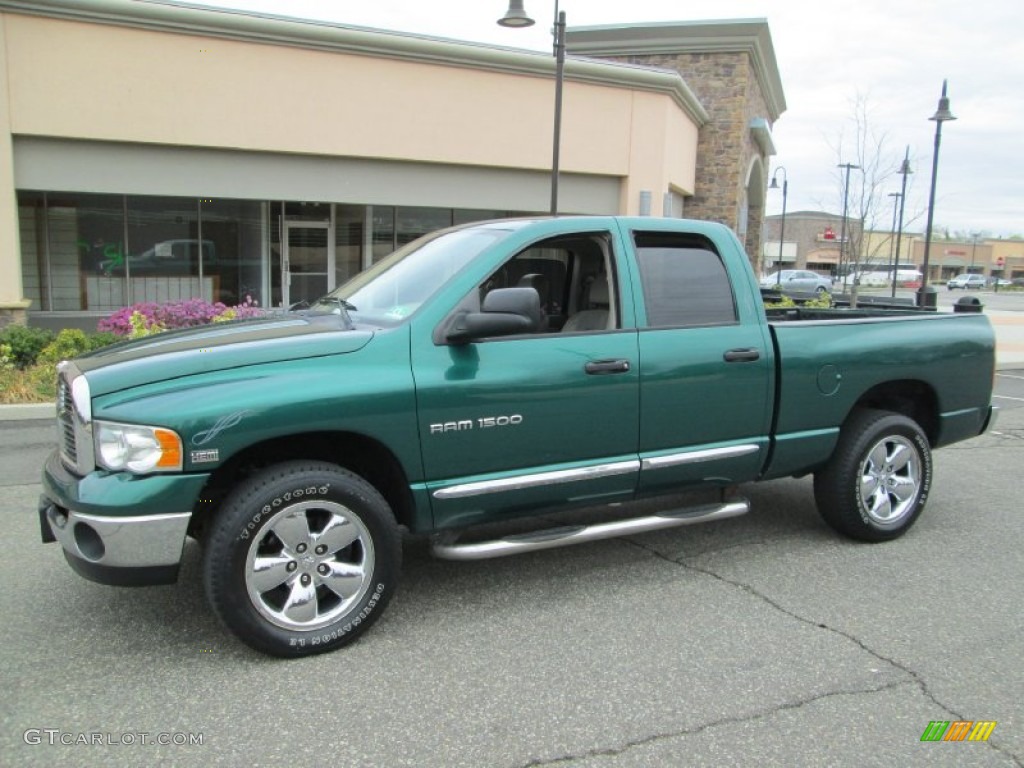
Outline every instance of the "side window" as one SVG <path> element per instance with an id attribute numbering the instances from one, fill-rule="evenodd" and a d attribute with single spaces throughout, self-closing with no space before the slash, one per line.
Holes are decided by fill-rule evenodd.
<path id="1" fill-rule="evenodd" d="M 669 233 L 634 233 L 634 241 L 646 308 L 648 325 L 652 327 L 681 327 L 731 324 L 737 322 L 737 314 L 731 285 L 724 264 L 711 243 L 702 237 Z"/>
<path id="2" fill-rule="evenodd" d="M 541 333 L 569 333 L 603 331 L 619 327 L 610 234 L 605 233 L 562 236 L 539 242 L 515 255 L 478 286 L 477 295 L 468 302 L 478 308 L 489 291 L 500 288 L 529 287 L 537 290 L 540 300 L 542 319 Z"/>

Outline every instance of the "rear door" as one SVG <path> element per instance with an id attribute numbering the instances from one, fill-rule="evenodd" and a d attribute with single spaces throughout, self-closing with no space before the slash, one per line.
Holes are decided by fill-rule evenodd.
<path id="1" fill-rule="evenodd" d="M 724 252 L 709 236 L 656 230 L 630 231 L 642 306 L 638 306 L 638 346 L 641 363 L 639 448 L 642 465 L 639 492 L 654 493 L 694 483 L 726 485 L 755 478 L 768 450 L 772 400 L 773 353 L 759 307 L 753 299 L 753 273 L 737 245 L 733 251 Z M 738 272 L 734 284 L 729 272 Z"/>
<path id="2" fill-rule="evenodd" d="M 435 338 L 413 339 L 412 352 L 425 476 L 437 527 L 460 526 L 538 510 L 546 506 L 628 499 L 634 495 L 639 467 L 637 452 L 639 409 L 638 350 L 632 296 L 621 288 L 621 241 L 616 230 L 600 230 L 547 237 L 520 248 L 453 305 L 450 311 L 477 310 L 484 295 L 495 288 L 532 287 L 539 292 L 546 322 L 538 332 L 521 336 L 487 339 L 464 345 L 448 344 L 442 336 L 445 320 L 432 330 Z M 418 336 L 432 329 L 413 329 Z"/>

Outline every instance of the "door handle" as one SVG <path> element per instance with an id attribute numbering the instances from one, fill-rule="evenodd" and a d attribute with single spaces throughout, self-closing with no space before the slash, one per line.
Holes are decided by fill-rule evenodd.
<path id="1" fill-rule="evenodd" d="M 631 367 L 629 361 L 624 359 L 606 360 L 594 361 L 586 363 L 584 367 L 585 372 L 590 375 L 602 375 L 629 372 Z"/>
<path id="2" fill-rule="evenodd" d="M 730 350 L 724 353 L 723 357 L 726 362 L 750 362 L 758 360 L 760 356 L 759 350 L 755 348 L 740 348 Z"/>

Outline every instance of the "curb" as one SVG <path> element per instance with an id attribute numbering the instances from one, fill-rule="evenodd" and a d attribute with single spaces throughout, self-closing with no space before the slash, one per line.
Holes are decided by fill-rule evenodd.
<path id="1" fill-rule="evenodd" d="M 56 419 L 56 406 L 54 402 L 47 403 L 19 404 L 0 405 L 0 422 L 13 421 L 52 419 Z"/>

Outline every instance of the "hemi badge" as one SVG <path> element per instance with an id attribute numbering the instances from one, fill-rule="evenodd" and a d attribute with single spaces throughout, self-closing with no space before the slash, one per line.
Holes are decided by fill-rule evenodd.
<path id="1" fill-rule="evenodd" d="M 193 464 L 215 462 L 219 461 L 219 449 L 211 449 L 209 450 L 202 450 L 192 451 L 190 454 L 190 459 Z"/>

